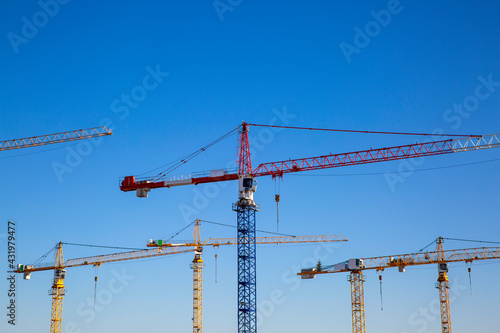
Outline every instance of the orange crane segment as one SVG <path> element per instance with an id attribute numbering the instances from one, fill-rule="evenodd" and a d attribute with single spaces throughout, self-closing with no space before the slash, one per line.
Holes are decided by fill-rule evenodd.
<path id="1" fill-rule="evenodd" d="M 0 151 L 17 149 L 22 148 L 26 148 L 71 141 L 93 138 L 110 135 L 112 135 L 112 131 L 104 126 L 85 129 L 78 130 L 45 135 L 2 141 L 0 141 Z"/>

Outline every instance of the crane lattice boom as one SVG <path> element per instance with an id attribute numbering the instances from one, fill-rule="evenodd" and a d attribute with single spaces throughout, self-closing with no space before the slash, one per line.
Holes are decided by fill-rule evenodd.
<path id="1" fill-rule="evenodd" d="M 500 147 L 500 136 L 496 134 L 482 136 L 453 139 L 374 149 L 338 154 L 332 154 L 314 157 L 288 160 L 284 161 L 265 163 L 258 165 L 251 173 L 252 177 L 268 176 L 280 177 L 288 173 L 307 171 L 388 161 L 445 154 Z M 121 178 L 121 191 L 128 191 L 137 190 L 138 196 L 141 189 L 146 189 L 181 186 L 224 181 L 236 180 L 240 178 L 238 171 L 233 169 L 225 170 L 221 169 L 208 172 L 193 173 L 187 175 L 139 178 L 132 176 Z"/>
<path id="2" fill-rule="evenodd" d="M 87 257 L 66 260 L 60 267 L 53 264 L 25 265 L 19 265 L 19 266 L 15 273 L 27 273 L 39 271 L 52 270 L 61 267 L 65 268 L 89 265 L 100 265 L 100 264 L 127 260 L 148 258 L 153 257 L 180 253 L 193 252 L 195 247 L 184 247 L 182 248 L 177 247 L 167 248 L 149 249 L 134 251 Z"/>
<path id="3" fill-rule="evenodd" d="M 255 242 L 256 244 L 299 243 L 315 243 L 324 242 L 349 241 L 343 235 L 311 235 L 309 236 L 284 236 L 262 237 L 256 237 Z M 210 246 L 233 245 L 238 245 L 238 238 L 210 238 L 200 243 L 187 243 L 183 244 L 171 243 L 165 243 L 161 240 L 157 241 L 153 241 L 146 246 L 150 247 L 161 247 L 198 246 Z"/>
<path id="4" fill-rule="evenodd" d="M 475 248 L 448 250 L 442 252 L 438 251 L 407 254 L 380 257 L 362 258 L 359 261 L 363 263 L 360 269 L 365 270 L 371 269 L 382 270 L 393 267 L 403 267 L 415 265 L 422 265 L 438 263 L 455 262 L 471 262 L 476 260 L 495 259 L 500 259 L 500 247 L 483 247 L 481 248 Z M 314 271 L 314 274 L 337 273 L 351 270 L 347 267 L 343 269 L 319 271 Z M 301 275 L 307 275 L 312 273 L 302 272 L 297 274 Z"/>
<path id="5" fill-rule="evenodd" d="M 25 138 L 0 141 L 0 151 L 32 147 L 65 142 L 86 139 L 110 135 L 112 135 L 112 131 L 104 126 L 98 127 L 58 133 Z"/>

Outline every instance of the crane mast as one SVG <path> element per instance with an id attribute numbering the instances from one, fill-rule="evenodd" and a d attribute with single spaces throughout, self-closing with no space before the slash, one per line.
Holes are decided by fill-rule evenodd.
<path id="1" fill-rule="evenodd" d="M 240 145 L 238 155 L 239 178 L 238 183 L 238 201 L 233 205 L 233 209 L 237 214 L 237 235 L 238 241 L 237 248 L 238 268 L 237 266 L 238 286 L 238 332 L 243 333 L 255 333 L 257 330 L 257 309 L 256 280 L 256 248 L 255 213 L 260 210 L 258 206 L 254 201 L 253 196 L 257 188 L 256 180 L 251 175 L 252 168 L 251 163 L 250 148 L 248 138 L 248 125 L 243 123 L 241 129 L 239 139 Z"/>
<path id="2" fill-rule="evenodd" d="M 60 333 L 62 328 L 61 321 L 62 323 L 63 297 L 66 293 L 66 290 L 64 286 L 64 279 L 66 275 L 66 271 L 63 269 L 64 265 L 62 248 L 62 244 L 60 241 L 55 252 L 55 261 L 54 274 L 53 285 L 49 293 L 52 297 L 51 319 L 50 332 Z"/>
<path id="3" fill-rule="evenodd" d="M 438 279 L 436 285 L 436 287 L 439 291 L 442 333 L 451 333 L 451 318 L 449 300 L 449 280 L 447 276 L 448 268 L 448 263 L 445 261 L 443 244 L 443 240 L 440 236 L 437 241 L 437 250 L 439 263 L 438 264 Z"/>
<path id="4" fill-rule="evenodd" d="M 201 253 L 199 250 L 195 250 L 195 257 L 192 262 L 193 276 L 193 333 L 201 333 L 202 331 L 202 283 L 203 283 L 202 279 L 203 261 L 201 257 Z"/>
<path id="5" fill-rule="evenodd" d="M 364 299 L 364 278 L 362 270 L 353 270 L 350 274 L 348 281 L 350 282 L 351 288 L 352 321 L 353 333 L 364 333 L 365 331 Z"/>

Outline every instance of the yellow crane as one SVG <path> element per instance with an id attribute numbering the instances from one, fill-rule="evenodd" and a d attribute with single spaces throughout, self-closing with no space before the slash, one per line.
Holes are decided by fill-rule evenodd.
<path id="1" fill-rule="evenodd" d="M 65 142 L 99 137 L 103 136 L 112 135 L 112 131 L 104 126 L 84 129 L 57 133 L 16 139 L 0 141 L 0 151 L 11 150 L 15 149 L 26 148 L 45 145 Z"/>
<path id="2" fill-rule="evenodd" d="M 64 282 L 66 275 L 66 268 L 73 267 L 91 265 L 97 267 L 105 263 L 147 258 L 173 254 L 190 252 L 194 251 L 194 247 L 181 247 L 150 249 L 102 255 L 65 260 L 64 262 L 63 257 L 62 242 L 59 242 L 56 248 L 55 255 L 55 263 L 52 265 L 18 265 L 14 273 L 24 273 L 24 279 L 29 280 L 33 272 L 50 270 L 54 270 L 54 276 L 52 288 L 49 293 L 52 297 L 51 320 L 50 333 L 60 333 L 62 328 L 63 297 L 66 293 Z"/>
<path id="3" fill-rule="evenodd" d="M 194 224 L 194 229 L 193 233 L 194 239 L 194 243 L 169 243 L 162 240 L 150 240 L 148 247 L 166 248 L 193 247 L 195 250 L 195 256 L 190 267 L 193 269 L 193 333 L 202 333 L 202 277 L 203 261 L 201 257 L 204 246 L 218 247 L 222 245 L 238 245 L 238 238 L 210 238 L 202 242 L 200 230 L 200 221 L 198 218 Z M 347 241 L 346 237 L 339 235 L 316 235 L 312 236 L 283 236 L 261 237 L 255 237 L 255 244 L 278 244 L 334 242 Z"/>
<path id="4" fill-rule="evenodd" d="M 491 247 L 473 248 L 450 250 L 444 250 L 443 245 L 443 238 L 439 237 L 436 242 L 436 251 L 430 252 L 423 252 L 390 256 L 350 259 L 347 261 L 321 269 L 313 268 L 304 269 L 298 274 L 303 279 L 309 279 L 314 278 L 319 274 L 350 272 L 349 279 L 351 286 L 352 321 L 353 333 L 365 333 L 364 290 L 363 285 L 364 279 L 362 271 L 372 269 L 379 271 L 383 271 L 387 268 L 398 267 L 400 272 L 404 272 L 406 266 L 433 264 L 437 264 L 438 268 L 438 278 L 436 287 L 439 291 L 442 333 L 452 333 L 451 324 L 449 298 L 449 281 L 447 275 L 450 262 L 460 262 L 471 263 L 476 260 L 500 259 L 500 247 Z"/>

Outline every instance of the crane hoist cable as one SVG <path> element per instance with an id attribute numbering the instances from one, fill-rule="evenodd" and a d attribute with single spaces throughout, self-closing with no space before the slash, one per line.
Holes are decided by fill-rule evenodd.
<path id="1" fill-rule="evenodd" d="M 382 284 L 382 275 L 383 271 L 379 271 L 380 290 L 380 295 L 381 307 L 381 311 L 383 311 L 383 301 Z"/>
<path id="2" fill-rule="evenodd" d="M 470 266 L 472 265 L 472 261 L 471 263 L 467 263 L 471 265 L 468 267 L 469 280 L 470 292 L 470 296 L 472 296 L 472 290 L 471 275 L 471 268 Z"/>
<path id="3" fill-rule="evenodd" d="M 96 299 L 97 284 L 98 278 L 98 272 L 100 265 L 101 264 L 97 264 L 94 266 L 95 270 L 95 277 L 94 294 L 94 309 L 95 311 Z"/>
<path id="4" fill-rule="evenodd" d="M 216 246 L 215 248 L 214 246 L 215 258 L 215 283 L 217 283 L 217 261 L 218 257 L 217 252 L 218 246 Z"/>

